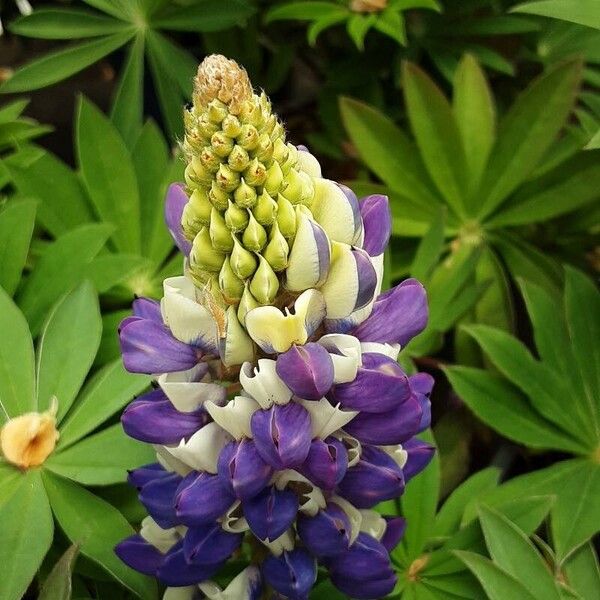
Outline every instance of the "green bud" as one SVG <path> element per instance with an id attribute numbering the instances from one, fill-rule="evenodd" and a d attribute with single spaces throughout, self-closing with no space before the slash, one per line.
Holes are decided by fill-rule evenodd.
<path id="1" fill-rule="evenodd" d="M 237 172 L 241 172 L 245 170 L 250 163 L 250 159 L 248 153 L 245 149 L 240 146 L 236 144 L 231 151 L 228 160 L 228 164 L 231 168 L 233 170 Z"/>
<path id="2" fill-rule="evenodd" d="M 253 296 L 262 304 L 271 304 L 275 298 L 279 289 L 279 281 L 266 259 L 259 255 L 259 265 L 251 281 L 249 288 Z"/>
<path id="3" fill-rule="evenodd" d="M 229 230 L 221 213 L 214 207 L 212 209 L 209 231 L 213 246 L 218 250 L 225 252 L 230 252 L 233 248 L 233 241 Z"/>
<path id="4" fill-rule="evenodd" d="M 282 165 L 286 162 L 289 156 L 289 150 L 286 144 L 281 138 L 277 138 L 274 142 L 273 159 Z"/>
<path id="5" fill-rule="evenodd" d="M 219 272 L 225 259 L 225 254 L 217 250 L 213 247 L 212 242 L 208 228 L 203 227 L 198 233 L 194 239 L 192 246 L 191 257 L 191 263 L 198 266 L 203 270 L 211 272 Z"/>
<path id="6" fill-rule="evenodd" d="M 288 150 L 288 155 L 285 161 L 281 165 L 281 166 L 283 172 L 286 177 L 289 173 L 298 163 L 297 150 L 292 144 L 287 144 L 286 146 Z"/>
<path id="7" fill-rule="evenodd" d="M 222 130 L 228 137 L 235 138 L 239 136 L 242 130 L 242 126 L 239 120 L 235 115 L 230 114 L 226 116 L 222 123 Z"/>
<path id="8" fill-rule="evenodd" d="M 241 298 L 245 287 L 243 281 L 236 276 L 231 267 L 229 258 L 227 256 L 219 273 L 219 286 L 226 302 L 230 304 L 236 304 Z"/>
<path id="9" fill-rule="evenodd" d="M 270 114 L 270 115 L 266 117 L 265 123 L 262 129 L 262 133 L 263 132 L 270 136 L 273 132 L 278 122 L 277 118 L 274 114 Z"/>
<path id="10" fill-rule="evenodd" d="M 234 147 L 234 143 L 232 139 L 224 134 L 223 132 L 219 131 L 214 134 L 211 138 L 211 145 L 214 152 L 218 157 L 223 158 L 228 157 Z"/>
<path id="11" fill-rule="evenodd" d="M 230 197 L 228 193 L 224 191 L 217 185 L 216 181 L 213 180 L 208 195 L 210 201 L 214 207 L 221 211 L 225 210 L 228 206 L 230 201 Z"/>
<path id="12" fill-rule="evenodd" d="M 230 263 L 234 273 L 241 279 L 245 280 L 251 276 L 256 269 L 257 263 L 255 255 L 253 254 L 243 247 L 235 235 L 232 235 L 234 246 L 230 258 Z"/>
<path id="13" fill-rule="evenodd" d="M 236 137 L 238 144 L 247 150 L 252 150 L 258 146 L 259 135 L 257 129 L 253 125 L 249 124 L 244 124 L 242 127 L 241 133 Z"/>
<path id="14" fill-rule="evenodd" d="M 231 231 L 236 232 L 243 231 L 247 226 L 249 219 L 248 213 L 246 209 L 241 208 L 232 202 L 230 201 L 227 209 L 225 213 L 225 222 L 227 226 Z"/>
<path id="15" fill-rule="evenodd" d="M 262 133 L 259 138 L 259 141 L 255 151 L 256 158 L 263 163 L 267 163 L 272 160 L 273 152 L 273 143 L 270 137 L 267 133 Z"/>
<path id="16" fill-rule="evenodd" d="M 312 178 L 309 174 L 304 171 L 299 171 L 299 175 L 303 182 L 302 187 L 302 196 L 301 201 L 304 206 L 310 207 L 314 201 L 315 193 L 315 186 Z"/>
<path id="17" fill-rule="evenodd" d="M 294 208 L 290 202 L 283 195 L 279 194 L 277 202 L 278 209 L 277 214 L 277 221 L 280 231 L 284 237 L 289 238 L 294 237 L 296 230 L 296 217 Z"/>
<path id="18" fill-rule="evenodd" d="M 202 149 L 200 155 L 200 159 L 202 164 L 206 169 L 212 173 L 217 171 L 221 165 L 220 159 L 215 152 L 211 147 L 206 147 Z"/>
<path id="19" fill-rule="evenodd" d="M 213 178 L 212 174 L 207 168 L 206 169 L 202 163 L 199 156 L 195 156 L 192 160 L 191 164 L 192 170 L 192 180 L 197 183 L 205 185 L 210 185 Z"/>
<path id="20" fill-rule="evenodd" d="M 254 216 L 259 223 L 263 225 L 271 225 L 275 220 L 277 209 L 277 204 L 274 200 L 265 189 L 259 197 L 253 211 Z"/>
<path id="21" fill-rule="evenodd" d="M 296 169 L 291 168 L 285 178 L 283 184 L 283 189 L 281 193 L 293 204 L 299 204 L 303 197 L 303 180 Z"/>
<path id="22" fill-rule="evenodd" d="M 205 139 L 210 139 L 213 134 L 219 130 L 219 126 L 209 120 L 208 114 L 203 114 L 197 122 L 196 126 L 198 131 L 202 134 Z"/>
<path id="23" fill-rule="evenodd" d="M 247 184 L 242 177 L 241 182 L 237 188 L 234 193 L 234 199 L 237 205 L 244 208 L 252 208 L 256 204 L 257 198 L 257 194 L 255 189 Z"/>
<path id="24" fill-rule="evenodd" d="M 281 187 L 283 180 L 283 173 L 280 166 L 278 162 L 275 161 L 267 171 L 267 176 L 264 185 L 265 188 L 270 195 L 273 196 L 277 195 Z"/>
<path id="25" fill-rule="evenodd" d="M 238 186 L 240 182 L 240 175 L 232 170 L 231 168 L 221 163 L 217 172 L 215 180 L 220 189 L 227 192 L 233 192 Z"/>
<path id="26" fill-rule="evenodd" d="M 265 182 L 267 176 L 267 172 L 265 166 L 255 158 L 254 158 L 244 173 L 244 178 L 247 183 L 252 186 L 262 186 Z"/>
<path id="27" fill-rule="evenodd" d="M 182 227 L 186 236 L 190 239 L 194 238 L 196 234 L 203 225 L 208 225 L 210 221 L 212 206 L 203 188 L 198 188 L 193 191 L 187 204 L 185 205 L 182 216 Z"/>
<path id="28" fill-rule="evenodd" d="M 208 116 L 211 122 L 219 125 L 228 114 L 228 110 L 226 105 L 217 99 L 213 99 L 208 105 Z"/>
<path id="29" fill-rule="evenodd" d="M 262 112 L 260 106 L 254 102 L 250 101 L 243 104 L 240 116 L 243 121 L 257 127 L 261 123 L 262 119 Z"/>
<path id="30" fill-rule="evenodd" d="M 263 255 L 275 272 L 279 272 L 285 269 L 288 263 L 289 250 L 289 246 L 286 240 L 280 231 L 276 220 L 271 229 L 269 236 L 269 242 L 263 252 Z"/>
<path id="31" fill-rule="evenodd" d="M 204 288 L 210 283 L 210 279 L 215 275 L 207 271 L 203 270 L 198 266 L 194 264 L 189 266 L 187 273 L 193 281 L 195 286 L 199 288 Z"/>
<path id="32" fill-rule="evenodd" d="M 243 234 L 242 239 L 244 246 L 248 249 L 254 252 L 260 252 L 267 242 L 267 235 L 265 229 L 257 221 L 251 211 L 249 214 L 249 222 Z"/>
<path id="33" fill-rule="evenodd" d="M 245 320 L 247 313 L 251 310 L 260 306 L 259 302 L 255 299 L 249 289 L 248 285 L 246 285 L 239 303 L 237 313 L 238 319 L 242 325 L 245 325 Z"/>

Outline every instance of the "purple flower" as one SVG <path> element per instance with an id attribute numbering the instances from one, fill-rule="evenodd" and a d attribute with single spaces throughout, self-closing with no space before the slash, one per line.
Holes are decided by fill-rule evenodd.
<path id="1" fill-rule="evenodd" d="M 360 204 L 360 212 L 362 217 L 364 228 L 364 236 L 363 249 L 371 256 L 377 256 L 382 254 L 385 250 L 388 244 L 391 234 L 391 215 L 387 196 L 376 194 L 361 199 Z"/>
<path id="2" fill-rule="evenodd" d="M 310 591 L 316 580 L 316 561 L 306 550 L 296 549 L 290 552 L 284 552 L 280 557 L 268 556 L 263 565 L 263 574 L 267 582 L 277 591 L 290 600 L 307 600 Z"/>
<path id="3" fill-rule="evenodd" d="M 165 202 L 165 221 L 171 235 L 175 243 L 181 252 L 186 256 L 190 255 L 191 248 L 191 244 L 186 238 L 183 232 L 181 223 L 184 206 L 188 203 L 189 199 L 182 185 L 177 183 L 169 186 Z"/>
<path id="4" fill-rule="evenodd" d="M 330 503 L 314 517 L 304 516 L 299 518 L 297 527 L 300 538 L 310 552 L 319 558 L 336 556 L 342 554 L 350 548 L 351 525 L 348 516 L 341 507 L 334 503 Z"/>

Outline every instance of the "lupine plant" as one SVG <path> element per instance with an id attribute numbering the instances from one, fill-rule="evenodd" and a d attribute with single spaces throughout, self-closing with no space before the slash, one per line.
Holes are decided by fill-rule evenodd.
<path id="1" fill-rule="evenodd" d="M 391 228 L 387 197 L 371 196 L 359 201 L 349 189 L 322 177 L 319 162 L 304 148 L 291 145 L 265 94 L 255 94 L 245 71 L 231 60 L 215 55 L 204 60 L 195 79 L 194 104 L 185 114 L 186 183 L 172 185 L 166 201 L 166 221 L 185 259 L 185 274 L 165 280 L 161 304 L 140 297 L 134 304 L 134 315 L 121 322 L 120 336 L 124 365 L 129 371 L 156 375 L 158 388 L 131 403 L 121 419 L 127 434 L 155 446 L 158 460 L 129 474 L 149 514 L 140 531 L 117 546 L 117 554 L 133 568 L 156 577 L 168 587 L 166 597 L 193 598 L 198 588 L 209 598 L 255 599 L 268 589 L 291 600 L 308 598 L 320 566 L 338 589 L 356 598 L 380 598 L 393 590 L 397 581 L 388 555 L 402 537 L 406 522 L 394 514 L 384 517 L 372 509 L 380 502 L 401 496 L 405 484 L 431 460 L 434 448 L 415 436 L 429 427 L 432 378 L 426 374 L 406 375 L 396 362 L 399 349 L 427 325 L 427 303 L 423 287 L 414 279 L 380 294 L 384 254 Z M 233 554 L 235 577 L 215 582 Z"/>

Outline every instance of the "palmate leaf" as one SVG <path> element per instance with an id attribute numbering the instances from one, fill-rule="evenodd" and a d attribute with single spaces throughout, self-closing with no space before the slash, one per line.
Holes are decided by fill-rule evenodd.
<path id="1" fill-rule="evenodd" d="M 79 551 L 77 545 L 71 545 L 65 552 L 53 567 L 52 570 L 46 578 L 40 590 L 37 600 L 71 600 L 72 596 L 72 574 Z"/>
<path id="2" fill-rule="evenodd" d="M 152 17 L 151 23 L 157 28 L 179 31 L 196 31 L 209 32 L 220 31 L 227 28 L 236 23 L 242 23 L 251 16 L 255 11 L 254 7 L 243 0 L 202 0 L 188 6 L 178 7 L 171 7 Z"/>
<path id="3" fill-rule="evenodd" d="M 301 2 L 293 2 L 284 4 L 271 8 L 266 16 L 266 23 L 278 20 L 285 20 L 289 19 L 300 20 L 311 20 L 327 18 L 347 17 L 350 13 L 348 8 L 334 2 L 320 1 L 305 1 Z"/>
<path id="4" fill-rule="evenodd" d="M 595 0 L 542 0 L 540 1 L 530 2 L 513 7 L 512 11 L 526 13 L 568 21 L 595 28 L 600 30 L 600 7 Z"/>

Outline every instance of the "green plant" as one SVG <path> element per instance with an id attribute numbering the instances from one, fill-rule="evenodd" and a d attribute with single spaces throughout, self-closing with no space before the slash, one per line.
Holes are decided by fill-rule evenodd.
<path id="1" fill-rule="evenodd" d="M 595 153 L 580 154 L 569 138 L 559 137 L 570 115 L 578 86 L 581 64 L 572 61 L 557 66 L 540 77 L 522 94 L 497 126 L 495 104 L 486 79 L 474 58 L 466 54 L 456 75 L 453 103 L 449 102 L 438 87 L 416 65 L 404 64 L 403 81 L 408 117 L 414 136 L 414 142 L 388 118 L 374 108 L 347 98 L 342 100 L 341 110 L 348 133 L 362 160 L 385 184 L 383 188 L 371 188 L 362 181 L 356 184 L 360 190 L 383 189 L 389 192 L 394 217 L 393 232 L 395 236 L 422 236 L 431 220 L 442 207 L 447 211 L 444 233 L 452 253 L 462 246 L 479 247 L 482 253 L 476 271 L 476 281 L 490 280 L 489 287 L 475 309 L 475 318 L 510 329 L 513 317 L 507 275 L 526 277 L 551 289 L 560 283 L 560 270 L 555 262 L 537 250 L 528 240 L 532 226 L 569 214 L 597 200 L 600 171 Z"/>
<path id="2" fill-rule="evenodd" d="M 100 342 L 102 327 L 97 297 L 90 283 L 84 282 L 60 300 L 50 312 L 39 337 L 36 354 L 26 319 L 4 290 L 0 289 L 0 324 L 3 334 L 0 346 L 0 389 L 3 457 L 0 461 L 0 520 L 3 525 L 3 542 L 0 551 L 3 575 L 0 579 L 0 596 L 5 600 L 21 599 L 52 543 L 55 519 L 67 537 L 80 548 L 82 554 L 95 562 L 119 582 L 142 598 L 154 597 L 153 582 L 126 568 L 113 554 L 112 547 L 122 536 L 134 531 L 117 509 L 83 486 L 104 486 L 124 481 L 128 469 L 152 461 L 152 451 L 124 436 L 120 423 L 111 425 L 109 420 L 137 393 L 147 387 L 150 378 L 126 374 L 119 360 L 107 365 L 84 384 Z M 60 436 L 54 449 L 42 462 L 19 463 L 10 449 L 8 434 L 19 427 L 19 418 L 37 423 L 42 418 L 47 427 L 30 440 L 21 453 L 25 458 L 56 425 Z"/>
<path id="3" fill-rule="evenodd" d="M 95 10 L 51 7 L 36 10 L 30 15 L 21 17 L 11 23 L 10 30 L 18 35 L 49 40 L 86 40 L 46 55 L 18 69 L 0 88 L 0 92 L 9 93 L 29 91 L 45 87 L 67 78 L 124 46 L 128 46 L 127 55 L 111 111 L 111 118 L 127 143 L 131 146 L 137 138 L 143 122 L 144 107 L 143 88 L 145 59 L 149 66 L 167 129 L 174 135 L 182 134 L 181 107 L 191 96 L 192 81 L 197 63 L 192 54 L 165 36 L 164 31 L 187 32 L 206 32 L 222 30 L 245 21 L 253 12 L 253 7 L 244 0 L 203 0 L 182 6 L 173 0 L 83 0 Z"/>
<path id="4" fill-rule="evenodd" d="M 407 45 L 404 11 L 421 8 L 437 11 L 441 9 L 437 0 L 366 0 L 356 0 L 304 1 L 300 0 L 286 3 L 271 8 L 266 15 L 266 21 L 290 20 L 311 21 L 307 34 L 308 40 L 311 45 L 315 44 L 319 35 L 327 29 L 337 25 L 345 24 L 348 33 L 359 50 L 363 50 L 365 37 L 372 28 L 390 37 L 403 46 Z"/>
<path id="5" fill-rule="evenodd" d="M 466 330 L 477 342 L 500 374 L 463 366 L 448 367 L 446 371 L 454 389 L 480 419 L 509 439 L 533 449 L 554 450 L 576 456 L 539 471 L 521 476 L 508 483 L 504 492 L 512 497 L 523 492 L 556 495 L 556 502 L 552 511 L 552 532 L 559 564 L 600 529 L 600 514 L 597 499 L 600 489 L 600 357 L 598 346 L 600 331 L 600 294 L 591 281 L 578 271 L 567 267 L 564 295 L 553 293 L 530 282 L 520 283 L 532 324 L 538 359 L 521 342 L 504 331 L 481 325 L 469 326 Z"/>

